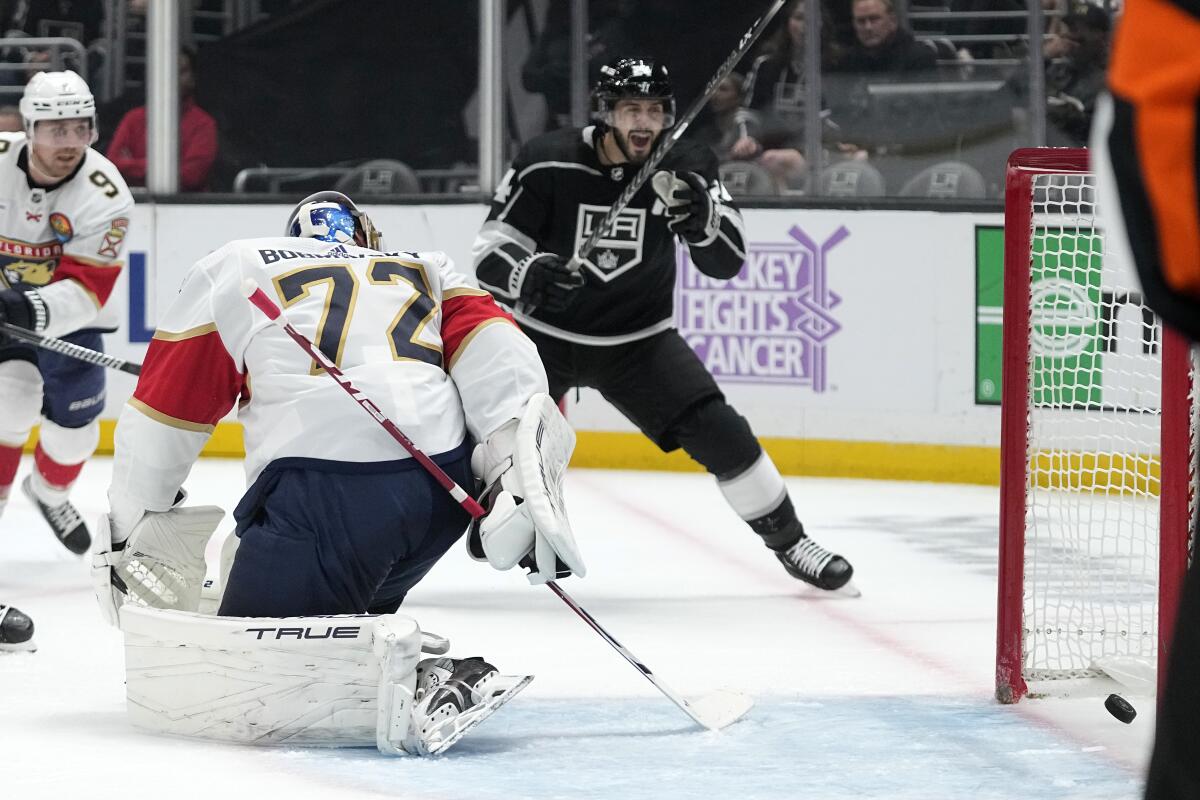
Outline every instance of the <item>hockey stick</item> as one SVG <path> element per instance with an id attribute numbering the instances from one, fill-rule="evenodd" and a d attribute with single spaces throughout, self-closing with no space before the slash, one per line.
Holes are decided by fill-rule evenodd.
<path id="1" fill-rule="evenodd" d="M 615 221 L 654 172 L 659 164 L 702 110 L 722 81 L 726 79 L 737 64 L 746 54 L 787 0 L 774 0 L 773 4 L 743 36 L 734 50 L 720 66 L 701 94 L 656 146 L 631 181 L 581 246 L 569 263 L 577 270 L 580 264 L 596 247 L 601 239 L 608 233 Z"/>
<path id="2" fill-rule="evenodd" d="M 245 279 L 242 284 L 243 291 L 251 303 L 276 325 L 280 327 L 311 357 L 373 418 L 476 520 L 485 515 L 484 509 L 443 470 L 427 456 L 367 397 L 307 338 L 286 321 L 279 306 L 264 293 L 252 279 Z M 689 703 L 656 678 L 651 670 L 610 634 L 558 584 L 551 580 L 545 584 L 611 646 L 650 681 L 656 688 L 698 724 L 711 730 L 720 730 L 743 716 L 754 705 L 750 697 L 727 691 L 715 692 L 693 703 Z"/>
<path id="3" fill-rule="evenodd" d="M 24 328 L 5 322 L 0 322 L 0 330 L 2 334 L 34 345 L 43 349 L 93 364 L 110 368 L 134 375 L 140 375 L 142 365 L 81 346 L 61 339 L 41 335 Z"/>

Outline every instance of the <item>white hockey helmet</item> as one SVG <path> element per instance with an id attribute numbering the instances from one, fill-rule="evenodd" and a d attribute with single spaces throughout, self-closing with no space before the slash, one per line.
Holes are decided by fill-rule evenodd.
<path id="1" fill-rule="evenodd" d="M 48 120 L 85 118 L 90 120 L 92 129 L 91 144 L 95 141 L 98 135 L 96 120 L 95 100 L 86 82 L 74 71 L 67 70 L 59 72 L 41 72 L 34 75 L 27 84 L 19 106 L 27 134 L 32 139 L 34 126 L 38 122 Z"/>
<path id="2" fill-rule="evenodd" d="M 347 244 L 357 244 L 376 250 L 383 249 L 382 235 L 366 214 L 359 209 L 349 197 L 336 191 L 321 191 L 306 197 L 295 206 L 289 216 L 284 235 Z M 361 234 L 361 242 L 357 241 L 357 234 Z"/>

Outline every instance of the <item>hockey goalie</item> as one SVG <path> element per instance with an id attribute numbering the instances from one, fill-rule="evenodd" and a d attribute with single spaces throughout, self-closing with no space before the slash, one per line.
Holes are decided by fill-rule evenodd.
<path id="1" fill-rule="evenodd" d="M 383 753 L 429 755 L 443 752 L 527 685 L 532 676 L 507 676 L 481 658 L 449 658 L 447 642 L 398 612 L 405 595 L 470 526 L 469 551 L 501 570 L 522 564 L 535 584 L 586 571 L 561 502 L 562 479 L 575 436 L 546 394 L 546 378 L 534 346 L 495 303 L 442 254 L 388 251 L 372 221 L 345 195 L 322 191 L 294 208 L 282 237 L 234 241 L 194 265 L 151 342 L 138 384 L 117 425 L 109 513 L 98 527 L 92 569 L 102 613 L 125 633 L 129 711 L 135 725 L 163 732 L 255 744 L 356 745 L 374 742 Z M 213 506 L 186 506 L 182 486 L 212 429 L 236 405 L 245 432 L 247 489 L 233 513 L 236 526 L 222 557 L 218 616 L 197 613 L 206 570 L 204 549 L 225 512 Z M 247 301 L 240 288 L 247 279 L 272 292 L 290 321 L 460 486 L 487 485 L 488 513 L 474 524 L 456 500 L 364 413 L 311 358 Z"/>

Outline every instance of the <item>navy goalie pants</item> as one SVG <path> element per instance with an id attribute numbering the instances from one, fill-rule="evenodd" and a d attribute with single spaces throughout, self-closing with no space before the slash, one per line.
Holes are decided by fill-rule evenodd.
<path id="1" fill-rule="evenodd" d="M 390 613 L 397 609 L 407 593 L 468 528 L 470 516 L 414 459 L 372 463 L 356 463 L 291 458 L 272 461 L 246 493 L 234 511 L 240 541 L 219 611 L 220 615 L 285 617 L 327 614 Z M 469 439 L 456 449 L 432 458 L 461 486 L 472 488 Z"/>

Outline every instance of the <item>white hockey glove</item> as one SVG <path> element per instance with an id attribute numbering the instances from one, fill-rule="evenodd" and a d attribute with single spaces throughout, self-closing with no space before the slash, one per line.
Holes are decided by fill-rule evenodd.
<path id="1" fill-rule="evenodd" d="M 507 570 L 518 564 L 529 567 L 529 583 L 540 584 L 573 574 L 583 577 L 587 571 L 573 536 L 563 501 L 562 486 L 566 467 L 575 444 L 575 435 L 554 402 L 546 394 L 537 394 L 529 401 L 520 420 L 511 420 L 475 449 L 472 460 L 473 469 L 488 488 L 484 502 L 489 511 L 486 516 L 474 522 L 467 538 L 468 551 L 475 560 L 486 560 L 496 569 Z"/>
<path id="2" fill-rule="evenodd" d="M 134 525 L 127 540 L 114 542 L 112 525 L 108 515 L 101 516 L 96 529 L 92 568 L 93 586 L 103 619 L 118 627 L 118 610 L 126 601 L 145 606 L 195 612 L 206 573 L 205 546 L 226 512 L 214 505 L 185 508 L 174 508 L 165 512 L 147 512 Z"/>
<path id="3" fill-rule="evenodd" d="M 660 170 L 652 177 L 652 185 L 668 217 L 668 228 L 689 243 L 704 246 L 714 241 L 719 231 L 720 219 L 718 211 L 717 186 L 709 187 L 702 176 L 694 172 L 672 172 Z"/>

